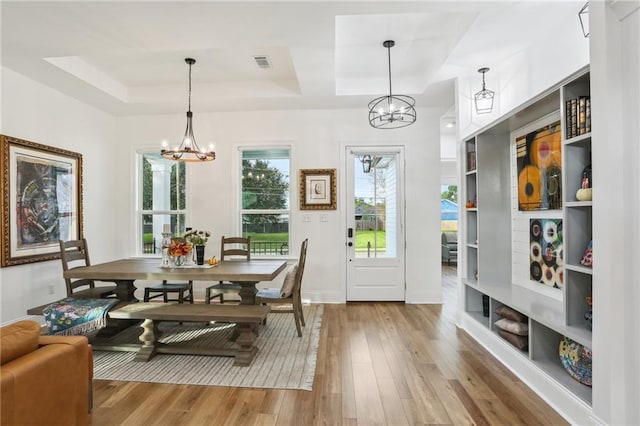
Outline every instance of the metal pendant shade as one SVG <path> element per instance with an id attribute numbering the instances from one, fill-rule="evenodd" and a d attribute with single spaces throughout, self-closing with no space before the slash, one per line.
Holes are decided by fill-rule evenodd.
<path id="1" fill-rule="evenodd" d="M 382 158 L 374 155 L 373 158 L 370 154 L 366 154 L 358 158 L 359 159 L 363 166 L 363 171 L 365 174 L 370 173 L 372 168 L 375 169 L 375 168 L 382 159 Z"/>
<path id="2" fill-rule="evenodd" d="M 369 111 L 369 122 L 372 127 L 383 129 L 391 129 L 404 127 L 412 124 L 416 121 L 415 98 L 405 95 L 392 95 L 390 48 L 396 44 L 393 40 L 388 40 L 383 42 L 383 46 L 388 50 L 389 93 L 390 94 L 373 99 L 368 105 Z"/>
<path id="3" fill-rule="evenodd" d="M 486 89 L 485 82 L 485 73 L 489 71 L 489 68 L 483 67 L 477 71 L 482 74 L 482 90 L 476 93 L 474 97 L 475 106 L 477 114 L 484 114 L 492 112 L 495 92 L 491 90 Z"/>
<path id="4" fill-rule="evenodd" d="M 165 141 L 161 150 L 161 155 L 166 159 L 185 162 L 194 162 L 211 161 L 216 159 L 213 145 L 210 145 L 209 150 L 199 148 L 194 137 L 192 118 L 193 114 L 191 110 L 191 67 L 196 61 L 192 58 L 185 58 L 185 62 L 189 65 L 189 86 L 187 120 L 186 129 L 181 144 L 173 149 L 168 149 Z"/>

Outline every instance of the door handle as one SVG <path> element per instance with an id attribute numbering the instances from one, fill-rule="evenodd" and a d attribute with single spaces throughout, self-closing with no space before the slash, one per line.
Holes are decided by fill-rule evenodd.
<path id="1" fill-rule="evenodd" d="M 353 242 L 350 241 L 346 244 L 350 247 L 354 246 L 353 245 Z"/>

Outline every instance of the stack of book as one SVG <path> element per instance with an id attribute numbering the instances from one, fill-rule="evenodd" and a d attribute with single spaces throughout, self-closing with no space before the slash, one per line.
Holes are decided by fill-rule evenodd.
<path id="1" fill-rule="evenodd" d="M 475 171 L 476 169 L 476 153 L 475 151 L 471 151 L 467 153 L 467 171 Z"/>
<path id="2" fill-rule="evenodd" d="M 580 96 L 580 97 L 572 99 L 566 101 L 565 107 L 566 139 L 568 139 L 587 133 L 591 132 L 591 121 L 590 96 Z"/>

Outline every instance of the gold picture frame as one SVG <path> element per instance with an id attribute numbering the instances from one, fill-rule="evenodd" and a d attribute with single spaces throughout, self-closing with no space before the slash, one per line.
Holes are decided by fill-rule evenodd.
<path id="1" fill-rule="evenodd" d="M 1 152 L 0 159 L 2 197 L 1 198 L 3 216 L 1 231 L 2 239 L 0 265 L 4 267 L 59 259 L 59 240 L 67 241 L 83 238 L 82 185 L 82 154 L 0 134 Z"/>
<path id="2" fill-rule="evenodd" d="M 337 210 L 337 204 L 336 191 L 337 193 L 336 169 L 299 169 L 299 190 L 300 210 Z"/>

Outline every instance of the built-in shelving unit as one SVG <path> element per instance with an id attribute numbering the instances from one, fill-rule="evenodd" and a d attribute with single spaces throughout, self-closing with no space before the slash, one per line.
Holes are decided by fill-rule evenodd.
<path id="1" fill-rule="evenodd" d="M 464 142 L 464 152 L 466 160 L 464 172 L 465 176 L 464 194 L 465 206 L 464 219 L 466 228 L 464 243 L 466 247 L 465 253 L 464 270 L 463 275 L 465 282 L 472 284 L 477 283 L 478 268 L 478 240 L 477 215 L 478 211 L 477 206 L 477 154 L 475 137 Z M 472 206 L 467 206 L 468 203 L 472 203 Z"/>
<path id="2" fill-rule="evenodd" d="M 581 422 L 592 414 L 592 388 L 576 380 L 565 371 L 559 356 L 559 344 L 565 336 L 588 348 L 592 348 L 592 333 L 585 324 L 584 314 L 590 309 L 586 299 L 592 295 L 593 269 L 580 263 L 586 248 L 592 238 L 592 200 L 583 201 L 576 199 L 576 191 L 580 189 L 583 170 L 591 163 L 591 134 L 586 126 L 581 134 L 572 136 L 569 110 L 565 110 L 568 100 L 590 97 L 590 75 L 588 69 L 584 69 L 485 128 L 463 140 L 461 150 L 466 157 L 460 171 L 464 201 L 476 201 L 473 207 L 461 207 L 463 220 L 461 230 L 461 275 L 464 291 L 464 309 L 461 322 L 470 334 L 486 347 L 572 421 Z M 565 275 L 560 289 L 546 289 L 537 292 L 536 284 L 529 286 L 514 282 L 514 273 L 528 277 L 529 270 L 515 271 L 529 266 L 511 259 L 513 252 L 520 250 L 528 235 L 516 235 L 510 226 L 513 220 L 513 191 L 519 185 L 514 180 L 514 157 L 513 132 L 546 117 L 559 117 L 562 125 L 562 209 L 545 213 L 563 221 L 563 241 L 559 256 L 559 272 Z M 528 350 L 519 350 L 497 334 L 495 309 L 502 304 L 528 317 Z M 489 312 L 482 308 L 489 298 Z"/>

